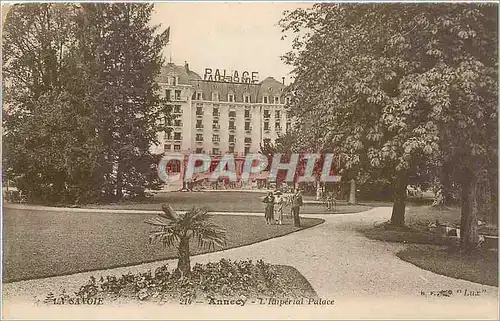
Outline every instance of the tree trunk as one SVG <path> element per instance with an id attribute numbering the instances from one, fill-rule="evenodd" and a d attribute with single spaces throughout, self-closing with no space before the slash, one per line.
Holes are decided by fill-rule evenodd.
<path id="1" fill-rule="evenodd" d="M 347 203 L 352 204 L 356 204 L 356 183 L 355 179 L 352 179 L 350 182 L 350 187 L 349 202 Z"/>
<path id="2" fill-rule="evenodd" d="M 122 168 L 120 164 L 119 163 L 117 168 L 116 185 L 116 200 L 121 200 L 123 197 L 123 175 Z"/>
<path id="3" fill-rule="evenodd" d="M 187 276 L 190 274 L 191 268 L 190 263 L 190 259 L 189 238 L 185 236 L 181 238 L 178 249 L 178 257 L 179 255 L 177 269 L 180 271 L 182 276 Z"/>
<path id="4" fill-rule="evenodd" d="M 405 173 L 399 173 L 394 190 L 393 189 L 394 200 L 391 218 L 391 224 L 397 226 L 404 226 L 405 222 L 405 203 L 406 199 L 407 179 Z"/>
<path id="5" fill-rule="evenodd" d="M 496 226 L 498 226 L 498 175 L 496 172 L 495 175 L 491 175 L 489 180 L 490 182 L 490 191 L 489 189 L 491 202 L 492 202 L 490 211 L 491 215 L 491 222 Z"/>
<path id="6" fill-rule="evenodd" d="M 447 163 L 446 163 L 442 165 L 441 174 L 441 184 L 442 200 L 442 204 L 440 205 L 448 206 L 452 204 L 453 202 L 452 182 L 450 180 L 450 173 L 449 173 L 452 165 Z"/>
<path id="7" fill-rule="evenodd" d="M 473 169 L 465 169 L 463 176 L 461 198 L 461 214 L 460 237 L 460 246 L 463 251 L 472 251 L 476 249 L 479 243 L 478 224 L 477 213 L 478 215 L 477 189 L 478 185 L 476 173 Z"/>

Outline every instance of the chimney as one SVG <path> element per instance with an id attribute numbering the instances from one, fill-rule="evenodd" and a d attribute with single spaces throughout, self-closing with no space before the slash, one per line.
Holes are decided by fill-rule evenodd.
<path id="1" fill-rule="evenodd" d="M 284 86 L 285 84 L 285 77 L 282 77 L 282 82 Z"/>
<path id="2" fill-rule="evenodd" d="M 187 61 L 185 61 L 185 67 L 186 71 L 189 71 L 189 65 Z"/>

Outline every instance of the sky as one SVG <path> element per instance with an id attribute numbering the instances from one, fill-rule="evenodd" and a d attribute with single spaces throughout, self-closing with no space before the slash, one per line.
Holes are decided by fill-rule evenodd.
<path id="1" fill-rule="evenodd" d="M 280 81 L 286 76 L 285 82 L 290 82 L 289 73 L 292 67 L 285 65 L 279 57 L 291 49 L 291 37 L 281 40 L 282 33 L 278 23 L 284 10 L 293 10 L 294 8 L 311 6 L 310 4 L 269 2 L 259 3 L 230 3 L 214 2 L 210 3 L 196 2 L 169 3 L 156 3 L 152 20 L 152 24 L 160 24 L 165 28 L 170 27 L 170 43 L 164 51 L 165 58 L 169 61 L 171 52 L 173 63 L 182 64 L 187 60 L 190 69 L 198 73 L 202 78 L 205 68 L 217 69 L 231 71 L 236 70 L 240 75 L 244 71 L 250 72 L 255 71 L 259 73 L 259 81 L 270 76 Z"/>

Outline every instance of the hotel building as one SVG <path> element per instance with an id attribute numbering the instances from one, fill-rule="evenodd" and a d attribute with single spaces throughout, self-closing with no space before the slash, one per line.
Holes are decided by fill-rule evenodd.
<path id="1" fill-rule="evenodd" d="M 242 74 L 243 83 L 236 73 L 233 78 L 225 75 L 214 77 L 207 77 L 206 69 L 204 79 L 198 74 L 190 70 L 188 64 L 181 66 L 170 63 L 163 67 L 158 80 L 162 93 L 167 99 L 174 117 L 167 125 L 171 131 L 158 133 L 159 145 L 153 147 L 153 152 L 159 154 L 167 152 L 202 153 L 217 155 L 229 153 L 239 157 L 249 153 L 259 153 L 260 145 L 267 141 L 273 143 L 279 135 L 288 130 L 291 125 L 291 120 L 288 116 L 284 106 L 288 98 L 284 93 L 285 85 L 271 77 L 266 78 L 259 82 Z M 214 81 L 213 79 L 223 79 L 223 81 Z"/>

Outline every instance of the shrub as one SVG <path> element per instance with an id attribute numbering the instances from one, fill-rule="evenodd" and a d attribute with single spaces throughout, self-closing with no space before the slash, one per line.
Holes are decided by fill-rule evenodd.
<path id="1" fill-rule="evenodd" d="M 180 279 L 165 265 L 158 267 L 154 272 L 150 271 L 136 274 L 125 274 L 120 277 L 113 276 L 101 277 L 98 281 L 93 277 L 75 293 L 75 297 L 85 299 L 100 298 L 104 297 L 111 298 L 125 297 L 162 302 L 176 302 L 200 300 L 206 300 L 210 297 L 225 298 L 254 298 L 277 297 L 298 298 L 304 295 L 301 291 L 297 291 L 296 285 L 285 281 L 277 266 L 266 263 L 260 260 L 255 263 L 250 260 L 233 261 L 222 258 L 219 262 L 203 264 L 195 264 L 189 276 Z M 45 299 L 49 301 L 55 297 L 51 292 Z"/>

